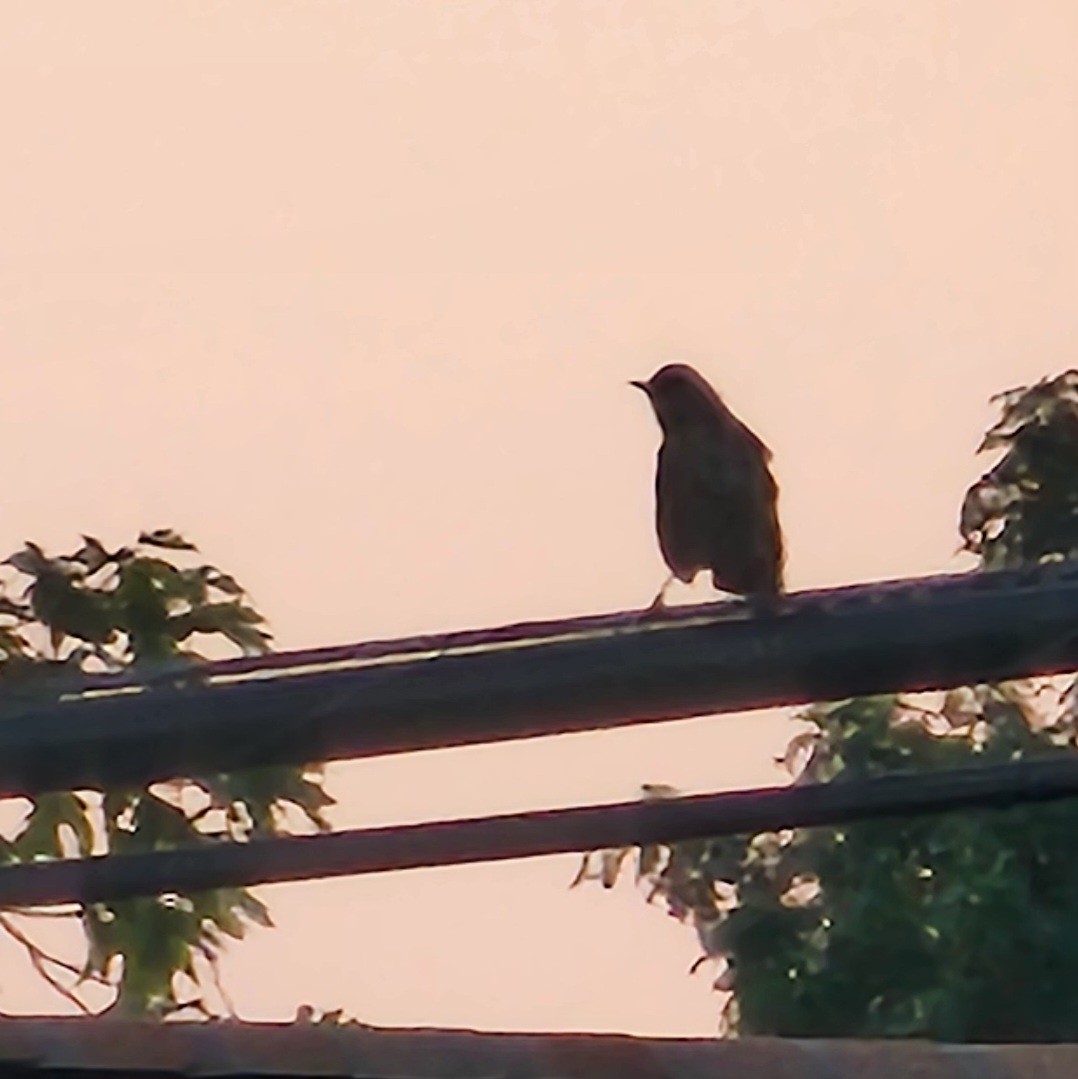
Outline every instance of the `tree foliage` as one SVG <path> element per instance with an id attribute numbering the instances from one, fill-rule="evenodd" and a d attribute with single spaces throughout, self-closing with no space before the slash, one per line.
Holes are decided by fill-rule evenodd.
<path id="1" fill-rule="evenodd" d="M 189 683 L 207 658 L 225 653 L 260 654 L 271 647 L 265 621 L 234 577 L 198 560 L 196 547 L 171 529 L 142 533 L 134 544 L 111 551 L 91 536 L 69 555 L 51 556 L 32 542 L 3 562 L 7 572 L 0 584 L 0 723 L 19 723 L 26 708 L 76 691 L 88 674 L 131 671 L 143 676 L 173 674 Z M 213 992 L 229 1006 L 218 976 L 218 960 L 227 939 L 242 939 L 250 925 L 271 926 L 268 909 L 246 889 L 231 888 L 195 894 L 129 899 L 77 908 L 0 914 L 0 927 L 24 948 L 33 968 L 67 999 L 89 1013 L 93 997 L 121 1014 L 160 1017 L 188 1007 L 208 1014 Z M 185 845 L 244 841 L 257 834 L 277 834 L 294 822 L 325 830 L 324 810 L 331 802 L 316 771 L 275 766 L 240 773 L 178 778 L 168 783 L 95 792 L 55 792 L 34 797 L 15 834 L 0 840 L 0 863 L 166 849 Z M 62 916 L 82 927 L 83 956 L 74 958 L 48 950 L 28 927 L 28 916 Z"/>
<path id="2" fill-rule="evenodd" d="M 596 879 L 609 888 L 629 861 L 652 900 L 696 929 L 703 953 L 694 970 L 713 960 L 720 970 L 714 987 L 730 991 L 721 1019 L 726 1031 L 796 1037 L 925 1037 L 953 1041 L 1078 1041 L 1078 869 L 1073 836 L 1078 833 L 1078 801 L 999 810 L 986 810 L 597 852 L 586 856 L 577 880 Z M 838 782 L 904 769 L 933 769 L 1073 752 L 1078 734 L 1078 687 L 1065 677 L 956 688 L 946 693 L 866 698 L 810 708 L 784 759 L 797 783 Z M 995 397 L 1002 413 L 979 449 L 999 453 L 999 460 L 966 494 L 959 520 L 964 543 L 986 569 L 1070 558 L 1078 551 L 1078 371 Z"/>

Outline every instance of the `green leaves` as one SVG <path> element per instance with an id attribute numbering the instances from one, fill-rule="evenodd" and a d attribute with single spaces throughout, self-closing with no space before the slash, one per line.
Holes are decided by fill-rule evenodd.
<path id="1" fill-rule="evenodd" d="M 190 551 L 197 551 L 197 547 L 185 539 L 173 529 L 162 528 L 147 532 L 141 532 L 138 538 L 139 543 L 171 550 Z"/>
<path id="2" fill-rule="evenodd" d="M 1 564 L 10 568 L 0 582 L 0 722 L 17 723 L 28 705 L 77 691 L 87 673 L 136 667 L 148 673 L 179 666 L 196 678 L 204 643 L 248 655 L 268 651 L 270 638 L 265 621 L 235 577 L 196 559 L 197 547 L 171 528 L 142 532 L 136 544 L 110 549 L 97 537 L 87 536 L 73 553 L 53 557 L 32 541 Z M 35 798 L 19 831 L 9 839 L 0 837 L 0 862 L 158 850 L 278 834 L 293 820 L 323 831 L 329 827 L 324 811 L 332 803 L 316 771 L 279 766 L 238 774 L 188 778 L 149 789 L 113 789 L 96 798 L 63 791 Z M 125 1015 L 162 1017 L 187 1007 L 208 1013 L 207 991 L 229 1006 L 216 976 L 216 965 L 227 940 L 242 940 L 251 925 L 272 926 L 266 906 L 244 889 L 225 889 L 193 895 L 161 896 L 94 905 L 77 912 L 87 945 L 81 967 L 51 956 L 3 919 L 0 926 L 21 943 L 35 968 L 64 997 L 86 1009 L 78 991 L 86 981 L 104 982 L 115 990 L 114 1009 Z M 52 971 L 80 970 L 81 978 L 67 986 Z"/>
<path id="3" fill-rule="evenodd" d="M 999 462 L 968 490 L 960 514 L 960 529 L 966 549 L 981 557 L 986 568 L 1013 566 L 1075 556 L 1078 551 L 1078 371 L 1070 370 L 1054 378 L 1045 378 L 1032 387 L 1020 387 L 993 398 L 1001 407 L 1001 419 L 990 429 L 979 449 L 1003 451 Z"/>
<path id="4" fill-rule="evenodd" d="M 110 641 L 115 633 L 106 599 L 81 584 L 78 572 L 59 562 L 53 562 L 39 568 L 29 589 L 31 608 L 34 617 L 48 629 L 53 652 L 57 654 L 65 636 L 100 644 Z"/>
<path id="5" fill-rule="evenodd" d="M 10 846 L 10 851 L 15 860 L 26 861 L 61 858 L 73 853 L 80 857 L 89 856 L 93 850 L 93 830 L 85 803 L 74 793 L 59 792 L 42 795 L 37 798 Z M 65 833 L 69 846 L 65 851 Z"/>
<path id="6" fill-rule="evenodd" d="M 232 839 L 246 839 L 256 835 L 272 834 L 279 831 L 289 807 L 298 812 L 306 823 L 320 830 L 329 830 L 329 824 L 323 811 L 334 802 L 321 786 L 321 776 L 286 766 L 269 766 L 232 774 L 221 774 L 201 781 L 212 800 L 211 805 L 224 813 L 227 833 Z"/>
<path id="7" fill-rule="evenodd" d="M 177 641 L 184 641 L 193 634 L 222 634 L 246 653 L 260 653 L 268 650 L 269 635 L 261 627 L 262 619 L 258 612 L 238 601 L 229 601 L 216 603 L 207 603 L 170 619 L 169 633 Z"/>
<path id="8" fill-rule="evenodd" d="M 671 845 L 650 856 L 643 882 L 670 914 L 694 925 L 705 957 L 720 965 L 717 987 L 735 992 L 723 1014 L 725 1024 L 747 1034 L 799 1037 L 924 1037 L 965 1041 L 1078 1039 L 1078 987 L 1072 975 L 1078 955 L 1078 865 L 1072 856 L 1078 804 L 1062 803 L 800 830 Z M 955 729 L 925 704 L 919 721 L 910 720 L 910 703 L 881 696 L 811 710 L 815 751 L 800 778 L 820 783 L 908 768 L 932 769 L 1073 751 L 1077 720 L 1070 708 L 1042 730 L 1030 729 L 1010 686 L 981 688 L 964 702 L 966 725 Z M 940 696 L 940 709 L 952 703 L 949 694 Z"/>

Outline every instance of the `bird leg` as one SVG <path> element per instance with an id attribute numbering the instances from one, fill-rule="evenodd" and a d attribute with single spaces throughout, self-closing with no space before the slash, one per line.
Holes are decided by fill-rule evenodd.
<path id="1" fill-rule="evenodd" d="M 645 614 L 649 615 L 661 613 L 666 610 L 665 597 L 666 592 L 675 579 L 675 575 L 671 572 L 667 577 L 655 598 L 646 610 Z"/>

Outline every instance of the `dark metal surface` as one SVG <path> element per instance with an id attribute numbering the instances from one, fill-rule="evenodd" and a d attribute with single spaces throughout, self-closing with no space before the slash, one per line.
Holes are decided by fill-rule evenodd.
<path id="1" fill-rule="evenodd" d="M 890 1041 L 679 1038 L 643 1038 L 605 1034 L 486 1033 L 466 1030 L 343 1028 L 307 1024 L 175 1023 L 158 1024 L 86 1019 L 32 1019 L 0 1019 L 0 1073 L 28 1076 L 114 1076 L 329 1077 L 377 1079 L 705 1079 L 865 1079 L 970 1079 L 1069 1079 L 1078 1073 L 1078 1045 L 953 1046 L 898 1039 Z"/>
<path id="2" fill-rule="evenodd" d="M 108 689 L 108 681 L 96 679 L 94 693 L 44 708 L 13 710 L 10 699 L 0 721 L 0 795 L 133 783 L 275 763 L 332 760 L 603 728 L 759 707 L 798 704 L 877 692 L 920 689 L 1078 669 L 1078 568 L 1052 565 L 1033 570 L 892 582 L 789 596 L 778 614 L 749 617 L 737 602 L 682 609 L 668 617 L 644 618 L 640 612 L 285 655 L 213 665 L 208 684 L 190 688 Z"/>
<path id="3" fill-rule="evenodd" d="M 973 807 L 1006 807 L 1017 803 L 1053 800 L 1078 794 L 1078 756 L 1066 755 L 1012 764 L 893 775 L 867 780 L 729 792 L 666 800 L 519 813 L 482 818 L 348 831 L 328 835 L 262 839 L 243 844 L 223 843 L 168 851 L 16 865 L 0 868 L 0 907 L 95 901 L 174 892 L 188 894 L 206 889 L 496 860 L 828 824 L 871 818 L 905 816 Z"/>

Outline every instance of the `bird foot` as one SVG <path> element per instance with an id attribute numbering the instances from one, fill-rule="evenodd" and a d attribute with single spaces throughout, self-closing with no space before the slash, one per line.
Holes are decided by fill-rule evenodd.
<path id="1" fill-rule="evenodd" d="M 644 621 L 663 616 L 669 613 L 670 609 L 665 602 L 666 585 L 664 585 L 649 606 L 641 611 L 638 616 L 640 621 Z"/>

